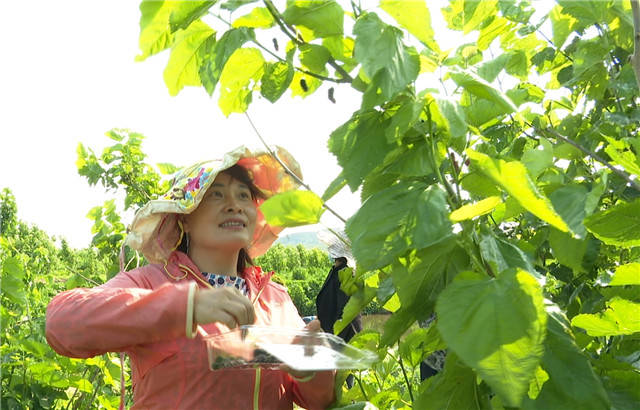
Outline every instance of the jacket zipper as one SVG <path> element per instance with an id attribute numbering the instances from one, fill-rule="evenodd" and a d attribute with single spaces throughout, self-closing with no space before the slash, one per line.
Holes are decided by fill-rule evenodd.
<path id="1" fill-rule="evenodd" d="M 256 371 L 254 388 L 253 407 L 254 410 L 259 410 L 259 399 L 260 385 L 261 373 L 261 369 L 260 367 L 256 367 Z"/>

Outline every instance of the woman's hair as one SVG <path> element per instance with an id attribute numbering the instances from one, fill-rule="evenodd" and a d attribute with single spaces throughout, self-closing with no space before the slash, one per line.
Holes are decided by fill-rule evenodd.
<path id="1" fill-rule="evenodd" d="M 219 172 L 230 175 L 234 179 L 248 186 L 253 200 L 262 199 L 266 197 L 254 183 L 248 171 L 243 167 L 237 164 L 236 164 L 226 170 Z M 243 272 L 248 265 L 252 266 L 255 264 L 246 249 L 242 248 L 239 253 L 237 265 L 237 272 L 239 273 Z M 188 255 L 188 244 L 187 235 L 185 234 L 177 248 L 176 249 Z"/>

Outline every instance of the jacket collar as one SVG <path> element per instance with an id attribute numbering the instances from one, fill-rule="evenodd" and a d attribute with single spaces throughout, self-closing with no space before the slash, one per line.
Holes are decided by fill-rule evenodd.
<path id="1" fill-rule="evenodd" d="M 274 273 L 273 271 L 269 272 L 263 272 L 259 266 L 248 266 L 240 275 L 247 283 L 251 295 L 256 295 L 263 290 L 270 280 Z M 176 275 L 180 275 L 180 271 L 179 266 L 182 265 L 186 266 L 197 274 L 202 275 L 202 273 L 188 255 L 180 251 L 174 251 L 170 256 L 168 262 L 169 267 Z"/>

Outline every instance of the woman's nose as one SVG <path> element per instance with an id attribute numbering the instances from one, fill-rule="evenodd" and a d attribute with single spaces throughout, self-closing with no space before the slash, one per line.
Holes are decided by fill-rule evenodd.
<path id="1" fill-rule="evenodd" d="M 227 212 L 242 212 L 242 207 L 241 207 L 236 199 L 231 197 L 227 201 L 226 208 L 225 208 Z"/>

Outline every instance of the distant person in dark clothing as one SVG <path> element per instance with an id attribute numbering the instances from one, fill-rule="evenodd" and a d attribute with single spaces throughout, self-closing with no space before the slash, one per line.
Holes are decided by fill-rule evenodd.
<path id="1" fill-rule="evenodd" d="M 339 274 L 342 269 L 347 268 L 351 263 L 351 267 L 355 267 L 355 261 L 354 261 L 347 243 L 346 235 L 342 234 L 342 240 L 333 236 L 325 235 L 319 237 L 328 247 L 329 256 L 334 259 L 334 263 L 323 285 L 316 298 L 317 315 L 323 331 L 334 334 L 334 323 L 342 317 L 344 308 L 350 297 L 339 288 L 341 284 Z M 360 314 L 337 335 L 347 342 L 357 333 L 362 330 Z M 347 385 L 350 389 L 353 386 L 354 378 L 350 373 L 346 380 Z"/>
<path id="2" fill-rule="evenodd" d="M 318 318 L 324 331 L 332 334 L 335 322 L 342 317 L 344 308 L 350 298 L 340 288 L 339 271 L 347 267 L 347 257 L 337 257 L 323 285 L 316 298 L 316 305 Z M 353 321 L 337 335 L 347 342 L 358 332 L 362 330 L 360 316 L 359 314 Z"/>

